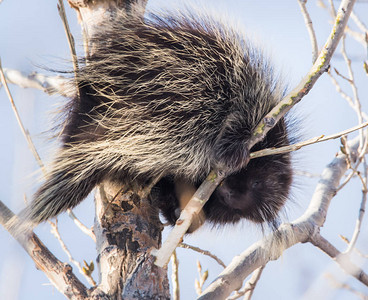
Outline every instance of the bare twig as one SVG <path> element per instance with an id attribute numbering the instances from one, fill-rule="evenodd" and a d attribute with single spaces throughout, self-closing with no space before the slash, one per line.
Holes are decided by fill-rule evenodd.
<path id="1" fill-rule="evenodd" d="M 354 248 L 354 250 L 357 254 L 363 258 L 368 259 L 368 255 L 363 253 L 358 249 L 356 248 Z M 348 244 L 350 243 L 349 239 L 347 237 L 340 235 L 339 235 L 342 240 Z"/>
<path id="2" fill-rule="evenodd" d="M 202 292 L 202 289 L 204 284 L 208 278 L 208 270 L 207 270 L 202 273 L 202 267 L 199 261 L 197 261 L 197 269 L 199 277 L 199 281 L 198 279 L 195 279 L 195 286 L 196 292 L 199 296 Z"/>
<path id="3" fill-rule="evenodd" d="M 78 300 L 87 299 L 89 291 L 85 287 L 74 274 L 70 265 L 62 263 L 50 252 L 34 233 L 28 233 L 29 235 L 20 233 L 14 234 L 13 229 L 8 226 L 10 219 L 14 220 L 15 215 L 0 201 L 0 222 L 18 242 L 19 242 L 36 264 L 37 268 L 43 271 L 53 285 L 68 298 Z M 15 220 L 15 225 L 17 225 L 18 220 Z"/>
<path id="4" fill-rule="evenodd" d="M 361 151 L 358 153 L 358 157 L 355 162 L 354 166 L 350 166 L 350 169 L 354 172 L 352 172 L 347 176 L 345 180 L 337 189 L 337 191 L 340 191 L 351 179 L 356 174 L 358 174 L 358 170 L 357 172 L 359 166 L 364 159 L 365 154 L 367 153 L 368 146 L 368 142 L 367 138 L 368 134 L 368 132 L 367 130 L 365 136 L 365 141 L 364 145 L 362 149 L 358 149 Z"/>
<path id="5" fill-rule="evenodd" d="M 329 274 L 325 277 L 336 287 L 334 288 L 343 289 L 349 291 L 354 294 L 358 297 L 363 300 L 368 300 L 368 295 L 366 295 L 358 291 L 349 285 L 348 284 L 337 281 L 332 275 Z"/>
<path id="6" fill-rule="evenodd" d="M 365 123 L 355 126 L 351 128 L 338 133 L 327 136 L 323 136 L 323 135 L 295 144 L 287 146 L 276 148 L 269 148 L 257 151 L 254 152 L 250 154 L 251 159 L 252 159 L 263 156 L 278 154 L 287 153 L 289 152 L 298 150 L 303 147 L 309 145 L 333 139 L 339 138 L 350 133 L 368 126 L 368 122 L 365 122 Z"/>
<path id="7" fill-rule="evenodd" d="M 364 217 L 366 204 L 367 200 L 367 169 L 365 164 L 364 173 L 364 177 L 363 179 L 360 173 L 358 173 L 358 176 L 361 180 L 363 186 L 362 189 L 362 198 L 358 216 L 352 238 L 345 252 L 346 253 L 351 253 L 355 246 L 359 235 L 362 223 Z"/>
<path id="8" fill-rule="evenodd" d="M 335 73 L 339 76 L 345 80 L 350 83 L 352 83 L 352 80 L 348 78 L 342 74 L 335 68 L 334 69 Z"/>
<path id="9" fill-rule="evenodd" d="M 345 31 L 348 34 L 352 37 L 363 46 L 365 46 L 366 43 L 365 42 L 364 34 L 358 32 L 353 30 L 347 25 Z M 333 1 L 329 0 L 330 5 L 330 9 L 328 9 L 328 8 L 323 1 L 319 0 L 318 3 L 321 7 L 329 11 L 330 14 L 332 18 L 335 18 L 336 16 L 336 11 L 334 6 Z"/>
<path id="10" fill-rule="evenodd" d="M 29 74 L 25 74 L 17 70 L 10 69 L 4 68 L 3 70 L 7 83 L 15 84 L 22 88 L 32 88 L 40 90 L 50 95 L 59 94 L 66 97 L 73 97 L 75 94 L 74 88 L 71 86 L 70 82 L 67 78 L 60 76 L 48 76 L 35 72 Z"/>
<path id="11" fill-rule="evenodd" d="M 304 79 L 283 99 L 266 115 L 261 123 L 257 126 L 249 143 L 250 148 L 263 139 L 268 131 L 297 103 L 308 93 L 321 75 L 327 70 L 330 61 L 343 33 L 353 7 L 355 0 L 346 0 L 342 1 L 331 32 L 315 63 Z"/>
<path id="12" fill-rule="evenodd" d="M 73 63 L 73 66 L 75 74 L 77 75 L 79 67 L 78 66 L 78 60 L 76 52 L 74 39 L 71 33 L 67 18 L 65 12 L 65 8 L 63 2 L 63 0 L 59 0 L 57 5 L 58 11 L 62 21 L 67 38 L 69 47 L 70 50 Z"/>
<path id="13" fill-rule="evenodd" d="M 223 267 L 225 268 L 226 266 L 223 261 L 209 251 L 201 249 L 201 248 L 186 244 L 187 243 L 180 243 L 179 246 L 180 247 L 188 249 L 190 249 L 197 252 L 210 257 L 212 258 L 219 264 Z"/>
<path id="14" fill-rule="evenodd" d="M 211 171 L 211 172 L 206 179 L 201 185 L 183 210 L 182 211 L 179 218 L 176 223 L 175 227 L 173 229 L 170 233 L 167 239 L 159 250 L 153 251 L 152 250 L 152 254 L 156 256 L 155 264 L 160 267 L 166 265 L 172 253 L 180 242 L 181 242 L 184 235 L 187 231 L 194 217 L 199 214 L 202 208 L 212 193 L 218 185 L 225 177 L 225 173 L 220 171 Z"/>
<path id="15" fill-rule="evenodd" d="M 68 209 L 68 214 L 70 217 L 74 222 L 78 228 L 80 228 L 81 231 L 87 235 L 90 236 L 93 241 L 96 242 L 96 238 L 94 233 L 93 230 L 84 225 L 75 215 L 71 209 Z"/>
<path id="16" fill-rule="evenodd" d="M 1 81 L 5 89 L 11 104 L 13 110 L 20 128 L 27 142 L 29 147 L 35 158 L 37 162 L 41 168 L 44 174 L 46 173 L 45 168 L 37 151 L 35 147 L 31 137 L 29 134 L 28 130 L 26 130 L 22 122 L 12 96 L 6 81 L 4 73 L 2 67 L 1 62 L 1 58 L 0 60 L 0 73 Z"/>
<path id="17" fill-rule="evenodd" d="M 341 96 L 341 97 L 345 99 L 352 108 L 355 109 L 354 107 L 354 103 L 353 99 L 342 90 L 341 86 L 338 82 L 333 76 L 330 71 L 329 73 L 328 71 L 328 75 L 329 75 L 333 85 L 335 86 L 336 90 Z M 368 115 L 363 112 L 362 113 L 362 114 L 365 120 L 368 120 Z"/>
<path id="18" fill-rule="evenodd" d="M 172 264 L 172 280 L 171 280 L 173 292 L 173 299 L 176 300 L 180 300 L 180 295 L 179 276 L 179 262 L 178 260 L 176 251 L 174 251 L 171 258 Z"/>
<path id="19" fill-rule="evenodd" d="M 69 261 L 75 265 L 80 273 L 85 277 L 89 284 L 90 284 L 95 287 L 96 283 L 92 277 L 84 272 L 82 267 L 80 263 L 73 258 L 69 250 L 64 242 L 61 237 L 58 228 L 58 223 L 56 218 L 55 222 L 48 221 L 51 226 L 51 232 L 56 238 L 59 242 L 63 250 L 67 255 L 69 259 Z"/>
<path id="20" fill-rule="evenodd" d="M 342 0 L 332 31 L 320 53 L 315 63 L 304 79 L 283 99 L 267 114 L 254 131 L 253 135 L 249 141 L 248 147 L 251 148 L 260 141 L 264 139 L 268 131 L 297 103 L 309 92 L 319 77 L 327 70 L 329 63 L 343 33 L 354 4 L 356 0 Z M 182 212 L 174 228 L 170 233 L 167 239 L 159 250 L 151 253 L 156 256 L 155 265 L 162 267 L 166 265 L 172 253 L 182 239 L 190 225 L 194 216 L 199 214 L 201 209 L 217 186 L 226 176 L 227 170 L 212 170 L 210 174 L 199 188 Z"/>
<path id="21" fill-rule="evenodd" d="M 318 233 L 310 236 L 310 241 L 312 244 L 320 249 L 336 261 L 343 270 L 348 274 L 354 277 L 361 282 L 367 286 L 368 286 L 368 275 L 360 268 L 355 265 L 349 260 L 349 256 L 340 252 L 330 243 Z"/>
<path id="22" fill-rule="evenodd" d="M 251 299 L 256 286 L 260 278 L 265 267 L 266 266 L 261 266 L 261 267 L 254 271 L 251 278 L 250 279 L 246 284 L 247 288 L 248 286 L 249 288 L 245 295 L 244 300 L 249 300 Z"/>
<path id="23" fill-rule="evenodd" d="M 354 10 L 351 15 L 352 20 L 353 20 L 360 30 L 365 33 L 368 32 L 368 28 L 367 27 L 359 18 L 355 13 Z"/>
<path id="24" fill-rule="evenodd" d="M 240 290 L 236 291 L 233 295 L 225 299 L 228 300 L 234 300 L 239 298 L 244 295 L 244 300 L 250 300 L 252 297 L 255 288 L 260 278 L 265 267 L 266 266 L 261 266 L 260 268 L 256 269 L 253 273 L 251 277 Z"/>
<path id="25" fill-rule="evenodd" d="M 298 0 L 304 19 L 309 35 L 312 47 L 312 64 L 314 64 L 317 59 L 318 55 L 318 46 L 316 37 L 315 32 L 313 26 L 313 24 L 307 9 L 306 6 L 306 0 Z"/>
<path id="26" fill-rule="evenodd" d="M 347 55 L 345 45 L 345 35 L 343 35 L 341 43 L 342 47 L 341 48 L 341 52 L 344 58 L 344 60 L 347 66 L 349 76 L 349 80 L 348 81 L 351 87 L 353 93 L 354 99 L 354 105 L 353 107 L 358 117 L 359 124 L 363 124 L 363 118 L 361 109 L 361 105 L 357 89 L 354 78 L 354 74 L 351 65 L 351 61 Z M 362 129 L 359 134 L 360 134 L 361 142 L 361 146 L 362 148 L 363 138 L 363 134 Z"/>

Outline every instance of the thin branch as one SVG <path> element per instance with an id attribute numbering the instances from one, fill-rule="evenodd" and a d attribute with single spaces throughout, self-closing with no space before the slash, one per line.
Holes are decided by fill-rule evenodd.
<path id="1" fill-rule="evenodd" d="M 244 300 L 249 300 L 251 299 L 254 292 L 256 286 L 260 278 L 265 267 L 266 266 L 261 266 L 261 267 L 254 271 L 251 278 L 250 279 L 246 284 L 247 287 L 249 287 L 244 298 Z"/>
<path id="2" fill-rule="evenodd" d="M 362 32 L 366 33 L 368 32 L 368 28 L 367 27 L 359 18 L 355 13 L 354 10 L 351 15 L 352 20 L 353 20 L 358 27 Z"/>
<path id="3" fill-rule="evenodd" d="M 364 159 L 365 154 L 367 153 L 368 145 L 368 141 L 366 137 L 365 140 L 365 142 L 363 148 L 361 149 L 357 159 L 356 158 L 355 164 L 354 166 L 350 166 L 350 168 L 353 172 L 350 173 L 342 184 L 338 187 L 336 191 L 338 192 L 339 191 L 349 182 L 354 175 L 358 173 L 357 171 L 359 166 Z M 365 136 L 367 137 L 368 135 L 368 131 L 366 131 Z"/>
<path id="4" fill-rule="evenodd" d="M 187 231 L 192 222 L 192 220 L 195 216 L 199 214 L 202 208 L 209 198 L 212 193 L 225 177 L 225 173 L 220 171 L 216 171 L 212 170 L 206 179 L 197 190 L 191 199 L 186 206 L 182 211 L 179 218 L 176 222 L 176 224 L 170 233 L 167 239 L 159 250 L 152 250 L 152 255 L 156 256 L 155 264 L 160 267 L 165 266 L 170 258 L 171 254 L 182 240 L 184 235 Z"/>
<path id="5" fill-rule="evenodd" d="M 354 107 L 354 103 L 353 99 L 342 90 L 341 86 L 338 82 L 329 71 L 328 74 L 331 80 L 333 85 L 335 86 L 336 90 L 341 96 L 341 97 L 345 99 L 352 108 L 355 109 Z M 365 120 L 368 120 L 368 115 L 363 112 L 362 113 L 362 114 Z"/>
<path id="6" fill-rule="evenodd" d="M 365 210 L 367 199 L 367 191 L 368 193 L 367 186 L 367 169 L 365 165 L 364 171 L 365 175 L 364 173 L 365 178 L 360 177 L 362 176 L 358 172 L 358 176 L 361 180 L 363 186 L 362 189 L 362 198 L 358 216 L 352 238 L 345 252 L 346 253 L 351 253 L 355 246 L 359 235 L 363 219 L 365 214 Z"/>
<path id="7" fill-rule="evenodd" d="M 365 259 L 368 259 L 368 255 L 361 252 L 359 249 L 355 248 L 354 247 L 354 251 L 360 256 Z M 342 240 L 348 244 L 350 243 L 349 239 L 347 237 L 340 235 L 339 235 Z"/>
<path id="8" fill-rule="evenodd" d="M 73 63 L 73 67 L 76 76 L 78 73 L 79 68 L 78 65 L 78 60 L 76 52 L 74 39 L 71 33 L 67 18 L 65 12 L 65 8 L 62 0 L 57 1 L 59 2 L 57 6 L 60 18 L 61 18 L 65 32 L 67 37 L 69 48 L 70 50 Z"/>
<path id="9" fill-rule="evenodd" d="M 342 1 L 331 32 L 317 59 L 305 78 L 285 97 L 266 115 L 262 121 L 256 128 L 252 137 L 249 142 L 249 146 L 250 148 L 262 140 L 263 140 L 266 134 L 286 113 L 308 93 L 321 75 L 327 70 L 333 54 L 342 36 L 354 4 L 356 0 L 345 0 Z"/>
<path id="10" fill-rule="evenodd" d="M 210 257 L 213 259 L 224 268 L 226 268 L 226 266 L 223 261 L 209 251 L 201 249 L 202 248 L 197 247 L 184 243 L 180 243 L 178 246 L 182 248 L 189 249 L 190 249 L 199 253 Z"/>
<path id="11" fill-rule="evenodd" d="M 260 278 L 265 267 L 266 266 L 261 266 L 260 268 L 256 269 L 253 273 L 251 277 L 240 290 L 236 291 L 233 295 L 225 299 L 228 300 L 234 300 L 244 296 L 243 300 L 250 300 L 253 294 L 255 288 Z"/>
<path id="12" fill-rule="evenodd" d="M 348 78 L 342 74 L 335 68 L 334 69 L 335 73 L 339 76 L 345 80 L 349 83 L 352 83 L 352 80 Z"/>
<path id="13" fill-rule="evenodd" d="M 353 30 L 349 27 L 346 28 L 346 33 L 354 39 L 364 47 L 366 46 L 365 37 L 365 35 L 361 33 L 357 32 Z"/>
<path id="14" fill-rule="evenodd" d="M 342 0 L 332 31 L 328 38 L 315 63 L 305 78 L 277 105 L 268 113 L 256 128 L 248 144 L 249 149 L 259 142 L 264 139 L 268 131 L 297 103 L 309 92 L 317 80 L 327 69 L 332 56 L 344 31 L 354 4 L 356 0 Z M 211 194 L 227 175 L 227 170 L 212 170 L 209 175 L 196 192 L 183 210 L 173 229 L 170 233 L 167 239 L 159 250 L 155 250 L 151 253 L 156 256 L 155 264 L 160 267 L 166 265 L 170 258 L 172 253 L 180 242 L 190 225 L 194 216 L 198 215 Z"/>
<path id="15" fill-rule="evenodd" d="M 322 135 L 317 137 L 312 138 L 308 140 L 295 144 L 290 145 L 277 148 L 267 148 L 262 150 L 256 151 L 250 154 L 251 159 L 264 156 L 287 153 L 293 151 L 299 150 L 301 148 L 305 146 L 322 142 L 333 139 L 336 139 L 348 134 L 357 130 L 359 130 L 367 126 L 368 126 L 368 121 L 360 125 L 355 126 L 351 128 L 338 133 L 327 136 Z"/>
<path id="16" fill-rule="evenodd" d="M 58 228 L 58 223 L 56 218 L 55 222 L 48 221 L 51 226 L 51 232 L 56 238 L 59 242 L 63 250 L 67 255 L 69 259 L 69 261 L 75 265 L 80 273 L 85 277 L 89 284 L 90 284 L 95 287 L 96 283 L 92 277 L 84 272 L 82 267 L 80 263 L 73 258 L 69 250 L 64 242 L 61 237 Z"/>
<path id="17" fill-rule="evenodd" d="M 44 175 L 46 171 L 43 163 L 42 162 L 40 157 L 35 147 L 31 137 L 29 133 L 25 128 L 22 122 L 17 109 L 14 101 L 8 86 L 4 74 L 1 63 L 1 58 L 0 61 L 0 73 L 1 81 L 4 87 L 10 101 L 13 110 L 20 128 L 28 144 L 28 146 L 33 154 L 38 164 L 42 170 Z"/>
<path id="18" fill-rule="evenodd" d="M 349 79 L 348 81 L 351 87 L 353 93 L 354 99 L 354 109 L 358 117 L 359 124 L 363 124 L 363 118 L 361 109 L 361 105 L 357 89 L 354 78 L 354 74 L 351 65 L 351 61 L 347 55 L 345 45 L 345 35 L 343 35 L 341 43 L 341 52 L 343 56 L 345 63 L 346 63 L 349 75 Z M 361 146 L 362 148 L 363 138 L 363 134 L 362 130 L 358 133 L 360 134 L 361 142 Z"/>
<path id="19" fill-rule="evenodd" d="M 353 264 L 350 260 L 348 255 L 344 254 L 339 251 L 329 242 L 318 233 L 316 233 L 310 237 L 310 241 L 312 244 L 320 249 L 328 255 L 335 261 L 336 261 L 343 270 L 348 274 L 354 277 L 368 287 L 368 275 L 360 268 Z"/>
<path id="20" fill-rule="evenodd" d="M 338 289 L 344 289 L 348 291 L 349 291 L 358 297 L 363 300 L 368 300 L 368 295 L 366 295 L 363 293 L 353 288 L 349 285 L 345 283 L 339 282 L 331 275 L 327 275 L 326 278 Z"/>
<path id="21" fill-rule="evenodd" d="M 196 277 L 195 282 L 195 288 L 196 292 L 198 295 L 202 294 L 202 289 L 204 284 L 208 278 L 208 270 L 207 270 L 202 273 L 202 267 L 199 260 L 198 262 L 197 260 L 197 269 L 199 277 L 199 281 Z"/>
<path id="22" fill-rule="evenodd" d="M 84 233 L 89 236 L 90 236 L 93 241 L 96 242 L 96 238 L 94 233 L 93 230 L 84 225 L 75 215 L 71 209 L 67 209 L 69 210 L 67 211 L 69 216 L 74 222 L 79 229 Z"/>
<path id="23" fill-rule="evenodd" d="M 172 264 L 172 280 L 171 280 L 173 292 L 173 299 L 176 300 L 180 300 L 180 295 L 179 276 L 179 262 L 178 260 L 176 251 L 174 251 L 171 258 Z"/>
<path id="24" fill-rule="evenodd" d="M 56 258 L 46 247 L 33 232 L 25 234 L 17 232 L 17 234 L 14 233 L 13 228 L 8 226 L 10 219 L 15 226 L 22 226 L 14 214 L 0 201 L 0 222 L 9 232 L 22 246 L 33 260 L 35 263 L 37 268 L 43 271 L 53 285 L 63 294 L 69 299 L 81 300 L 88 298 L 89 291 L 85 287 L 74 274 L 70 265 L 63 263 Z"/>
<path id="25" fill-rule="evenodd" d="M 32 74 L 26 74 L 16 70 L 5 68 L 4 67 L 3 72 L 7 82 L 18 86 L 22 88 L 32 88 L 40 90 L 50 95 L 59 94 L 63 96 L 71 98 L 75 95 L 74 87 L 71 87 L 70 82 L 67 78 L 60 76 L 48 76 L 35 72 L 30 73 Z"/>
<path id="26" fill-rule="evenodd" d="M 20 128 L 26 140 L 31 151 L 42 171 L 45 176 L 46 172 L 46 169 L 40 157 L 31 137 L 29 133 L 25 128 L 19 114 L 12 96 L 6 81 L 4 73 L 1 64 L 1 58 L 0 60 L 0 78 L 3 85 L 5 89 L 11 104 Z M 74 214 L 72 214 L 74 221 L 82 231 L 89 235 L 95 242 L 95 239 L 93 233 L 91 233 L 91 230 L 86 229 L 86 225 L 85 227 L 79 220 L 78 221 Z M 81 229 L 83 228 L 83 225 L 85 229 Z"/>
<path id="27" fill-rule="evenodd" d="M 312 47 L 312 64 L 314 64 L 317 59 L 318 55 L 318 46 L 315 32 L 313 26 L 313 24 L 307 9 L 306 4 L 307 0 L 298 0 L 304 19 L 307 28 L 311 43 Z"/>
<path id="28" fill-rule="evenodd" d="M 345 31 L 348 34 L 352 37 L 358 42 L 365 46 L 365 43 L 364 34 L 357 32 L 353 30 L 347 25 Z M 329 10 L 325 4 L 322 0 L 319 0 L 318 3 L 321 7 L 329 11 L 329 12 L 333 19 L 337 16 L 336 15 L 334 5 L 332 1 L 329 1 L 331 9 Z"/>

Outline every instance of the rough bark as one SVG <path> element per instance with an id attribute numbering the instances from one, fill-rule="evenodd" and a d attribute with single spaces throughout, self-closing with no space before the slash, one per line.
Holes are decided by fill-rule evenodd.
<path id="1" fill-rule="evenodd" d="M 154 258 L 150 253 L 152 248 L 159 248 L 161 244 L 161 237 L 162 225 L 159 219 L 159 212 L 148 200 L 144 191 L 145 187 L 140 187 L 130 190 L 110 182 L 100 184 L 95 195 L 96 214 L 94 231 L 96 236 L 98 257 L 97 261 L 99 269 L 100 282 L 97 288 L 92 293 L 93 298 L 102 299 L 106 297 L 110 299 L 170 299 L 169 286 L 166 268 L 160 268 L 154 265 Z M 79 1 L 69 0 L 69 4 L 76 9 L 80 23 L 87 41 L 87 56 L 93 54 L 93 45 L 88 42 L 90 36 L 99 29 L 98 25 L 109 20 L 117 10 L 125 9 L 128 19 L 130 14 L 144 13 L 143 9 L 147 1 L 143 0 L 107 1 Z"/>

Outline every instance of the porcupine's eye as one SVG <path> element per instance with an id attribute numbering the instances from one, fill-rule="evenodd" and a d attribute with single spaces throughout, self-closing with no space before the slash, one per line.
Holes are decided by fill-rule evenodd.
<path id="1" fill-rule="evenodd" d="M 260 182 L 259 181 L 255 181 L 251 184 L 251 188 L 254 189 L 259 188 L 260 184 Z"/>

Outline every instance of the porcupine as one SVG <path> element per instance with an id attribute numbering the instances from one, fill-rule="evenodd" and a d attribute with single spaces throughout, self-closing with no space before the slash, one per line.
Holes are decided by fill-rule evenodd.
<path id="1" fill-rule="evenodd" d="M 253 159 L 246 165 L 249 154 L 248 142 L 256 126 L 262 119 L 281 99 L 284 90 L 273 74 L 272 69 L 260 50 L 255 48 L 231 27 L 210 18 L 178 13 L 170 16 L 151 15 L 144 19 L 136 17 L 126 21 L 123 15 L 118 16 L 92 37 L 93 53 L 88 59 L 88 63 L 81 67 L 76 77 L 80 96 L 73 98 L 65 109 L 69 111 L 62 133 L 63 144 L 44 183 L 34 195 L 34 201 L 20 214 L 36 225 L 80 203 L 96 185 L 105 180 L 112 180 L 131 185 L 131 182 L 147 182 L 160 179 L 150 194 L 151 204 L 157 206 L 169 223 L 174 224 L 188 197 L 199 186 L 212 168 L 226 169 L 230 174 L 215 191 L 203 209 L 205 219 L 214 224 L 234 223 L 244 218 L 258 223 L 274 221 L 288 196 L 292 178 L 290 154 L 275 155 Z M 251 151 L 290 144 L 285 119 L 281 119 L 267 134 L 264 140 L 253 147 Z"/>

